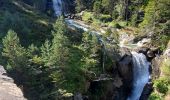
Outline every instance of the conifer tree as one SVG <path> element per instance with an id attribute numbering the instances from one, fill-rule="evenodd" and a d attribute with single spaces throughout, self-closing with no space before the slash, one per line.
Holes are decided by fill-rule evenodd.
<path id="1" fill-rule="evenodd" d="M 27 66 L 27 59 L 26 54 L 27 56 L 26 50 L 20 45 L 19 38 L 18 38 L 16 33 L 12 30 L 9 30 L 6 37 L 3 40 L 3 50 L 2 55 L 8 59 L 8 63 L 14 68 L 19 71 L 21 71 L 25 66 L 26 64 Z"/>

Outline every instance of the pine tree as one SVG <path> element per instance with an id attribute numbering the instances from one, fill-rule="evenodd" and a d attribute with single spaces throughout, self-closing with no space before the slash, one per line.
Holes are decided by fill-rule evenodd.
<path id="1" fill-rule="evenodd" d="M 156 7 L 155 9 L 156 5 L 156 1 L 154 0 L 149 0 L 148 4 L 145 9 L 145 14 L 143 22 L 140 24 L 140 27 L 146 27 L 150 26 L 150 27 L 154 26 L 155 16 Z"/>
<path id="2" fill-rule="evenodd" d="M 94 12 L 96 17 L 98 17 L 101 12 L 101 10 L 102 6 L 100 1 L 96 1 L 94 4 L 93 9 Z"/>
<path id="3" fill-rule="evenodd" d="M 83 47 L 81 47 L 84 52 L 83 58 L 82 60 L 84 63 L 84 65 L 83 65 L 85 69 L 90 71 L 99 72 L 100 70 L 100 56 L 101 50 L 100 52 L 101 48 L 101 45 L 100 47 L 99 42 L 96 36 L 91 34 L 87 32 L 85 32 L 84 34 L 83 32 L 83 37 L 82 42 L 83 40 L 82 46 Z"/>
<path id="4" fill-rule="evenodd" d="M 19 38 L 18 38 L 16 33 L 12 30 L 9 30 L 6 37 L 3 40 L 3 50 L 2 55 L 6 58 L 7 58 L 9 62 L 8 63 L 14 68 L 19 71 L 21 71 L 25 66 L 26 64 L 27 66 L 27 59 L 26 54 L 27 56 L 26 50 L 20 45 Z"/>
<path id="5" fill-rule="evenodd" d="M 64 22 L 63 18 L 59 18 L 53 26 L 54 30 L 52 31 L 53 37 L 51 49 L 52 49 L 51 55 L 52 54 L 49 60 L 50 60 L 52 64 L 57 64 L 59 66 L 65 66 L 66 63 L 68 59 L 69 54 L 69 50 L 68 49 L 69 43 L 68 39 L 65 35 L 67 31 L 66 30 L 66 26 Z"/>

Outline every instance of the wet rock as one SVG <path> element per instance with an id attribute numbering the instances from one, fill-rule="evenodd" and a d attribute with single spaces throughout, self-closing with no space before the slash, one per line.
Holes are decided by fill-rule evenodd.
<path id="1" fill-rule="evenodd" d="M 133 65 L 132 56 L 130 55 L 126 56 L 124 56 L 119 62 L 118 66 L 118 70 L 119 74 L 122 79 L 123 84 L 121 88 L 121 92 L 120 93 L 122 94 L 121 97 L 126 98 L 128 96 L 132 89 L 133 83 Z M 120 96 L 118 100 L 123 100 L 125 99 L 120 99 Z"/>
<path id="2" fill-rule="evenodd" d="M 137 52 L 142 53 L 145 55 L 147 55 L 147 53 L 149 49 L 150 48 L 144 47 L 142 48 L 138 48 L 138 50 L 136 50 Z"/>
<path id="3" fill-rule="evenodd" d="M 114 80 L 101 80 L 99 81 L 95 81 L 91 82 L 89 90 L 90 95 L 89 96 L 89 100 L 115 100 L 116 95 L 117 95 L 119 94 L 118 89 L 114 86 L 113 81 Z"/>
<path id="4" fill-rule="evenodd" d="M 83 100 L 83 97 L 81 93 L 78 93 L 74 95 L 74 100 Z"/>
<path id="5" fill-rule="evenodd" d="M 148 82 L 145 86 L 142 93 L 140 97 L 140 100 L 146 100 L 150 97 L 149 96 L 153 90 L 153 84 L 150 82 Z"/>
<path id="6" fill-rule="evenodd" d="M 152 50 L 148 50 L 147 53 L 147 57 L 152 58 L 155 56 L 154 52 Z"/>
<path id="7" fill-rule="evenodd" d="M 150 47 L 151 42 L 151 38 L 144 38 L 136 44 L 140 47 Z"/>
<path id="8" fill-rule="evenodd" d="M 121 77 L 127 81 L 132 81 L 133 73 L 133 67 L 131 66 L 133 66 L 132 62 L 133 64 L 132 60 L 132 56 L 128 55 L 129 56 L 125 56 L 117 63 L 119 63 L 118 66 L 118 70 L 120 74 Z"/>

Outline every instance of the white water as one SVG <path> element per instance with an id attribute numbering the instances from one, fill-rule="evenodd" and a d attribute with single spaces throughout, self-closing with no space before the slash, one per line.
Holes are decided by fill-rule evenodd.
<path id="1" fill-rule="evenodd" d="M 89 30 L 88 26 L 84 25 L 81 25 L 77 23 L 73 20 L 69 19 L 65 19 L 66 22 L 68 26 L 73 27 L 75 27 L 81 29 L 86 32 L 89 31 Z"/>
<path id="2" fill-rule="evenodd" d="M 145 85 L 149 80 L 149 68 L 150 64 L 147 60 L 144 54 L 135 52 L 132 52 L 133 60 L 133 68 L 134 66 L 133 71 L 133 75 L 134 73 L 133 78 L 134 78 L 133 81 L 133 87 L 131 95 L 129 96 L 127 100 L 139 100 L 142 93 L 143 89 Z"/>
<path id="3" fill-rule="evenodd" d="M 133 79 L 134 77 L 133 84 L 133 89 L 131 94 L 128 98 L 127 100 L 139 100 L 142 93 L 143 89 L 145 85 L 149 80 L 149 67 L 150 63 L 147 60 L 144 54 L 135 52 L 132 52 L 133 59 L 133 63 L 134 67 L 133 70 L 134 74 Z M 53 5 L 55 12 L 56 16 L 58 16 L 62 15 L 63 11 L 62 6 L 62 0 L 53 0 Z M 72 20 L 65 20 L 68 25 L 68 26 L 73 27 L 75 27 L 83 29 L 85 31 L 89 31 L 89 27 L 85 25 L 81 25 L 77 23 Z M 98 36 L 100 35 L 100 32 L 93 31 L 92 33 Z M 100 38 L 99 38 L 102 43 L 104 43 L 102 39 Z"/>
<path id="4" fill-rule="evenodd" d="M 134 78 L 133 83 L 133 89 L 131 94 L 128 98 L 127 100 L 139 100 L 141 95 L 143 91 L 143 89 L 145 85 L 149 80 L 150 75 L 149 72 L 149 68 L 150 64 L 147 60 L 145 55 L 141 53 L 133 52 L 131 52 L 133 57 L 133 67 L 134 65 L 133 72 L 134 72 L 133 75 L 134 73 L 133 78 Z M 65 20 L 68 26 L 72 27 L 76 27 L 84 30 L 85 31 L 89 31 L 89 27 L 84 25 L 82 25 L 78 23 L 73 20 L 65 19 L 67 20 Z M 99 34 L 100 36 L 100 33 L 95 31 L 90 32 L 98 36 Z M 99 39 L 103 44 L 104 42 L 100 37 Z M 135 47 L 137 47 L 137 44 L 134 44 Z"/>
<path id="5" fill-rule="evenodd" d="M 55 13 L 56 16 L 58 16 L 62 15 L 63 10 L 62 7 L 62 0 L 53 0 L 53 6 Z"/>

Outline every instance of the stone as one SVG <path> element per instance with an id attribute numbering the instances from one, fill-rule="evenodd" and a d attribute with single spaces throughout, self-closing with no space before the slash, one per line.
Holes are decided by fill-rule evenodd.
<path id="1" fill-rule="evenodd" d="M 170 48 L 169 48 L 167 49 L 166 49 L 164 53 L 164 57 L 169 58 L 170 58 Z"/>
<path id="2" fill-rule="evenodd" d="M 17 86 L 14 82 L 14 80 L 12 78 L 8 77 L 6 72 L 3 66 L 0 66 L 0 100 L 26 100 L 26 99 L 23 94 L 22 90 L 18 87 Z"/>
<path id="3" fill-rule="evenodd" d="M 152 74 L 152 79 L 155 79 L 159 77 L 161 72 L 160 71 L 160 66 L 162 59 L 161 61 L 161 57 L 158 56 L 156 57 L 151 61 L 152 65 L 151 68 L 152 66 L 152 72 L 151 70 Z"/>
<path id="4" fill-rule="evenodd" d="M 74 95 L 74 100 L 83 100 L 83 97 L 81 93 L 78 93 Z"/>
<path id="5" fill-rule="evenodd" d="M 128 48 L 124 47 L 120 48 L 119 51 L 120 53 L 119 54 L 121 58 L 127 55 L 130 56 L 131 54 L 130 50 Z"/>
<path id="6" fill-rule="evenodd" d="M 118 70 L 119 74 L 122 79 L 123 84 L 122 87 L 122 91 L 121 94 L 122 92 L 124 96 L 126 96 L 131 92 L 133 84 L 133 65 L 132 56 L 130 55 L 126 55 L 128 56 L 124 56 L 118 63 Z"/>
<path id="7" fill-rule="evenodd" d="M 132 62 L 133 64 L 132 57 L 132 56 L 127 55 L 129 56 L 125 56 L 117 63 L 119 63 L 118 66 L 118 70 L 122 78 L 128 80 L 133 80 L 131 79 L 133 76 L 133 67 L 131 66 L 133 66 Z"/>
<path id="8" fill-rule="evenodd" d="M 150 48 L 144 47 L 140 48 L 139 47 L 136 51 L 140 53 L 144 53 L 142 54 L 147 55 L 147 53 L 149 49 Z"/>
<path id="9" fill-rule="evenodd" d="M 153 90 L 153 83 L 149 82 L 144 86 L 144 88 L 139 100 L 146 100 L 150 97 L 149 96 Z"/>
<path id="10" fill-rule="evenodd" d="M 154 52 L 152 50 L 148 50 L 147 53 L 147 57 L 152 58 L 155 56 Z"/>
<path id="11" fill-rule="evenodd" d="M 119 93 L 118 90 L 119 89 L 115 87 L 113 83 L 113 80 L 103 80 L 99 81 L 95 81 L 91 82 L 91 84 L 89 90 L 89 100 L 95 100 L 93 99 L 102 100 L 115 100 L 116 95 L 120 94 Z M 95 98 L 94 96 L 95 94 Z"/>

